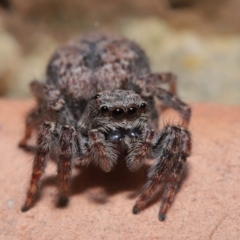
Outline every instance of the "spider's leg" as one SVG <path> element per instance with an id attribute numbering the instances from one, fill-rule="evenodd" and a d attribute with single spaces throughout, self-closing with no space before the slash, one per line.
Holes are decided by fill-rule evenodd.
<path id="1" fill-rule="evenodd" d="M 100 166 L 100 167 L 103 171 L 107 172 L 111 171 L 115 164 L 118 156 L 113 144 L 110 142 L 105 140 L 103 135 L 99 131 L 94 129 L 95 130 L 91 130 L 89 135 L 91 144 L 90 147 L 90 151 L 91 159 L 95 164 Z"/>
<path id="2" fill-rule="evenodd" d="M 170 107 L 179 112 L 179 113 L 182 118 L 182 123 L 181 125 L 186 128 L 188 127 L 191 115 L 191 110 L 190 106 L 185 103 L 179 99 L 176 95 L 174 95 L 167 91 L 161 88 L 156 88 L 156 95 L 166 106 Z"/>
<path id="3" fill-rule="evenodd" d="M 138 89 L 138 93 L 142 96 L 146 98 L 153 98 L 154 96 L 161 100 L 164 105 L 168 107 L 172 108 L 178 112 L 182 118 L 182 120 L 183 120 L 181 125 L 186 128 L 187 127 L 188 127 L 191 115 L 191 108 L 185 103 L 179 99 L 176 95 L 171 92 L 167 91 L 160 87 L 157 80 L 153 78 L 150 78 L 146 77 L 144 78 L 136 81 L 136 88 Z M 174 86 L 173 89 L 174 91 Z"/>
<path id="4" fill-rule="evenodd" d="M 146 76 L 148 82 L 149 81 L 153 82 L 157 85 L 165 84 L 169 85 L 169 92 L 170 92 L 175 95 L 177 95 L 177 90 L 176 77 L 177 76 L 170 72 L 166 72 L 162 73 L 150 73 L 150 74 Z"/>
<path id="5" fill-rule="evenodd" d="M 180 180 L 182 171 L 187 158 L 190 154 L 191 150 L 191 137 L 189 132 L 185 129 L 180 127 L 174 126 L 166 126 L 154 142 L 152 146 L 153 156 L 156 160 L 156 162 L 150 169 L 148 176 L 148 181 L 141 195 L 133 208 L 133 213 L 137 213 L 142 210 L 150 198 L 156 191 L 161 182 L 166 178 L 168 180 L 163 194 L 162 201 L 159 216 L 159 220 L 163 221 L 167 212 L 167 211 L 173 200 L 175 192 L 177 185 Z M 169 178 L 165 176 L 171 171 Z"/>
<path id="6" fill-rule="evenodd" d="M 34 108 L 28 115 L 26 121 L 25 133 L 18 146 L 27 150 L 31 150 L 31 147 L 27 145 L 27 142 L 31 136 L 34 129 L 35 129 L 47 119 L 49 119 L 52 121 L 56 121 L 61 122 L 62 119 L 66 124 L 66 120 L 65 116 L 69 116 L 72 121 L 72 117 L 66 105 L 64 100 L 60 96 L 60 92 L 51 85 L 46 85 L 37 81 L 33 81 L 31 84 L 31 90 L 36 99 L 38 103 L 38 107 Z"/>
<path id="7" fill-rule="evenodd" d="M 38 126 L 43 122 L 43 116 L 41 116 L 40 109 L 36 108 L 32 110 L 27 117 L 26 121 L 25 132 L 23 137 L 19 143 L 19 147 L 28 149 L 26 148 L 30 147 L 29 146 L 28 147 L 27 142 L 30 138 L 34 129 Z"/>
<path id="8" fill-rule="evenodd" d="M 151 147 L 152 141 L 154 135 L 154 131 L 152 130 L 147 130 L 145 134 L 143 134 L 143 136 L 133 144 L 132 148 L 131 148 L 129 153 L 126 158 L 127 166 L 131 171 L 135 171 L 140 168 L 148 152 L 150 147 Z"/>
<path id="9" fill-rule="evenodd" d="M 42 114 L 43 110 L 42 105 L 40 105 L 40 106 L 33 109 L 31 111 L 28 115 L 26 119 L 25 132 L 23 137 L 19 143 L 19 147 L 27 149 L 29 147 L 27 144 L 27 142 L 31 136 L 32 135 L 32 131 L 38 126 L 44 122 L 44 115 Z M 44 84 L 34 80 L 34 81 L 31 82 L 30 87 L 33 94 L 36 98 L 38 100 L 42 98 L 43 98 L 44 92 Z"/>
<path id="10" fill-rule="evenodd" d="M 76 134 L 76 130 L 72 127 L 66 125 L 66 126 L 62 127 L 61 135 L 60 140 L 60 152 L 59 157 L 57 175 L 58 173 L 59 193 L 60 191 L 59 205 L 63 206 L 67 204 L 69 193 L 69 185 L 71 180 L 72 160 L 76 150 L 76 143 L 75 138 Z"/>
<path id="11" fill-rule="evenodd" d="M 165 72 L 163 73 L 151 73 L 145 77 L 145 81 L 147 82 L 151 82 L 155 84 L 155 86 L 157 86 L 161 87 L 161 85 L 168 85 L 169 89 L 169 92 L 174 95 L 177 95 L 177 88 L 176 75 L 170 72 Z M 165 111 L 168 107 L 167 105 L 163 104 L 162 104 L 159 106 L 161 113 Z"/>
<path id="12" fill-rule="evenodd" d="M 178 184 L 181 179 L 182 174 L 185 166 L 186 158 L 182 157 L 179 157 L 179 158 L 175 163 L 172 169 L 170 174 L 167 178 L 166 183 L 163 194 L 162 199 L 162 201 L 159 213 L 159 219 L 160 221 L 164 221 L 166 214 L 174 199 L 175 193 L 178 186 Z"/>
<path id="13" fill-rule="evenodd" d="M 33 164 L 33 168 L 32 173 L 30 184 L 27 194 L 25 202 L 22 208 L 23 212 L 27 211 L 32 205 L 34 200 L 35 195 L 36 195 L 39 182 L 40 179 L 44 171 L 46 164 L 46 159 L 50 149 L 51 141 L 51 137 L 55 127 L 54 123 L 50 122 L 44 122 L 40 127 L 38 132 L 37 145 L 37 150 Z"/>

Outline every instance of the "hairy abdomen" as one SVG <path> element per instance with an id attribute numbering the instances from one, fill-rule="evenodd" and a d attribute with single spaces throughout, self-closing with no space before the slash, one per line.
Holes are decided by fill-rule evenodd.
<path id="1" fill-rule="evenodd" d="M 134 80 L 150 72 L 148 60 L 142 49 L 135 43 L 124 38 L 117 37 L 112 35 L 101 34 L 91 34 L 84 38 L 81 38 L 71 42 L 57 50 L 52 57 L 48 65 L 47 72 L 47 83 L 53 84 L 65 94 L 75 99 L 83 99 L 87 100 L 96 93 L 106 90 L 123 89 L 125 85 L 128 85 Z"/>

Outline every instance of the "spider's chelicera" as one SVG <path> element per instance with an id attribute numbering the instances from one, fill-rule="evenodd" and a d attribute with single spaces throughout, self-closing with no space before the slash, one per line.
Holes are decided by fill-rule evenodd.
<path id="1" fill-rule="evenodd" d="M 31 89 L 37 101 L 37 107 L 30 112 L 27 118 L 25 134 L 19 145 L 25 148 L 33 130 L 37 129 L 38 133 L 36 150 L 30 184 L 22 211 L 26 211 L 33 205 L 40 179 L 43 173 L 49 155 L 57 164 L 57 172 L 60 196 L 60 202 L 66 203 L 69 195 L 71 170 L 74 165 L 87 165 L 92 162 L 106 172 L 111 171 L 120 159 L 124 159 L 130 171 L 136 171 L 143 163 L 146 158 L 151 158 L 155 160 L 148 173 L 148 181 L 136 203 L 133 208 L 133 213 L 137 213 L 143 209 L 145 205 L 161 183 L 165 185 L 162 197 L 162 202 L 159 213 L 159 220 L 164 220 L 167 212 L 173 200 L 176 189 L 183 172 L 187 158 L 191 151 L 191 136 L 187 128 L 191 115 L 190 107 L 180 100 L 176 95 L 176 84 L 174 75 L 170 73 L 151 73 L 148 60 L 142 49 L 135 43 L 124 38 L 102 34 L 93 34 L 86 37 L 73 41 L 58 49 L 51 59 L 47 69 L 47 79 L 45 84 L 37 81 L 32 82 Z M 180 125 L 167 125 L 162 130 L 158 130 L 159 113 L 154 99 L 159 99 L 164 106 L 173 108 L 178 111 L 183 120 Z M 161 84 L 167 84 L 170 88 L 169 92 L 163 89 Z"/>

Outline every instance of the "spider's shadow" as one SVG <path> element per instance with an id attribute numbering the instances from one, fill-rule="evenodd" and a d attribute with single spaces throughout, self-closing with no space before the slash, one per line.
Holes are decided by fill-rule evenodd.
<path id="1" fill-rule="evenodd" d="M 108 173 L 103 172 L 102 170 L 90 164 L 88 167 L 81 167 L 77 175 L 72 179 L 70 197 L 69 195 L 70 200 L 73 195 L 82 194 L 92 189 L 97 188 L 103 189 L 103 194 L 88 194 L 87 197 L 90 197 L 92 202 L 94 202 L 97 204 L 107 204 L 109 197 L 110 197 L 122 192 L 130 192 L 127 194 L 127 198 L 136 200 L 140 194 L 143 187 L 147 181 L 147 172 L 151 166 L 148 164 L 144 164 L 139 170 L 135 172 L 131 172 L 128 170 L 124 161 L 121 162 L 119 162 L 113 171 Z M 145 208 L 149 207 L 157 202 L 160 202 L 163 188 L 163 186 L 161 185 L 158 192 L 153 196 Z M 42 188 L 51 185 L 57 186 L 56 176 L 51 176 L 43 179 L 42 184 Z M 187 178 L 188 173 L 187 168 L 181 182 Z M 59 205 L 59 201 L 55 206 L 63 207 L 67 204 Z M 180 188 L 181 184 L 180 182 L 179 186 Z"/>
<path id="2" fill-rule="evenodd" d="M 101 204 L 106 203 L 108 198 L 122 192 L 129 192 L 127 197 L 132 198 L 137 197 L 140 193 L 144 185 L 147 181 L 147 172 L 149 168 L 149 165 L 145 164 L 136 172 L 130 172 L 127 168 L 125 162 L 119 162 L 112 171 L 107 173 L 102 171 L 101 169 L 91 164 L 87 167 L 78 167 L 77 170 L 79 170 L 72 180 L 70 187 L 70 200 L 73 195 L 83 194 L 88 192 L 92 189 L 98 188 L 102 189 L 100 196 L 94 195 L 90 196 L 92 201 Z M 45 176 L 41 183 L 41 188 L 51 185 L 57 187 L 57 175 Z"/>

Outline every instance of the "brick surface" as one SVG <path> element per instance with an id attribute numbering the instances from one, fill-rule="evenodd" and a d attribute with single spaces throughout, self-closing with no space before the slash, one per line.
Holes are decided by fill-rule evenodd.
<path id="1" fill-rule="evenodd" d="M 193 153 L 189 161 L 187 175 L 164 222 L 159 222 L 157 215 L 159 207 L 159 201 L 157 197 L 138 215 L 132 215 L 131 209 L 145 182 L 148 165 L 143 166 L 137 173 L 130 173 L 125 167 L 120 165 L 114 172 L 106 174 L 93 167 L 72 172 L 74 176 L 69 204 L 65 209 L 56 208 L 57 192 L 55 181 L 55 166 L 50 162 L 43 179 L 40 197 L 34 206 L 27 213 L 21 213 L 20 208 L 23 203 L 31 172 L 32 155 L 26 153 L 17 147 L 18 142 L 22 136 L 24 128 L 24 117 L 33 104 L 33 102 L 0 99 L 0 167 L 1 171 L 0 178 L 0 239 L 122 239 L 232 239 L 239 239 L 240 233 L 240 115 L 240 106 L 226 106 L 211 104 L 192 104 L 193 114 L 190 127 L 193 137 Z M 171 113 L 163 118 L 171 119 Z"/>

